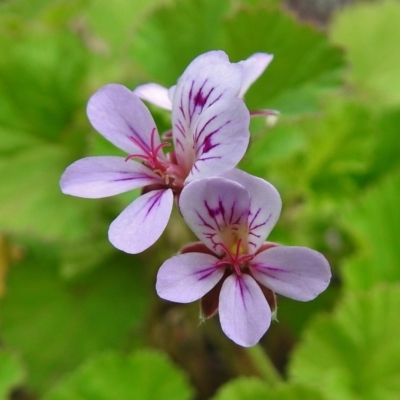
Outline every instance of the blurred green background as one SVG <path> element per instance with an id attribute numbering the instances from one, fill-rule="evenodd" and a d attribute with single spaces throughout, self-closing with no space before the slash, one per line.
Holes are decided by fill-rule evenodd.
<path id="1" fill-rule="evenodd" d="M 33 400 L 215 399 L 220 400 L 272 399 L 333 400 L 400 400 L 400 21 L 400 1 L 257 0 L 1 0 L 0 11 L 0 399 Z M 271 65 L 245 96 L 249 109 L 272 108 L 281 111 L 277 122 L 266 124 L 264 119 L 253 119 L 251 145 L 240 167 L 275 184 L 283 198 L 283 214 L 270 239 L 284 244 L 309 246 L 324 253 L 331 263 L 334 278 L 328 290 L 310 304 L 278 298 L 278 318 L 260 343 L 282 376 L 282 382 L 274 386 L 266 377 L 252 353 L 234 344 L 221 333 L 217 317 L 199 326 L 197 305 L 176 305 L 158 299 L 153 288 L 158 267 L 193 237 L 176 212 L 160 241 L 145 253 L 133 256 L 116 251 L 107 241 L 107 226 L 138 193 L 130 193 L 109 199 L 89 200 L 62 195 L 58 183 L 64 168 L 85 155 L 120 154 L 91 127 L 84 112 L 88 98 L 101 86 L 114 81 L 132 88 L 147 81 L 172 86 L 193 57 L 212 49 L 222 49 L 236 62 L 258 51 L 275 54 Z M 169 129 L 168 114 L 150 106 L 160 131 Z"/>

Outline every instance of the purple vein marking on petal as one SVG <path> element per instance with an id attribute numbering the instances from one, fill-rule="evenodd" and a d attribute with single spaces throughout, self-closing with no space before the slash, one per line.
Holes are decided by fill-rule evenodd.
<path id="1" fill-rule="evenodd" d="M 206 153 L 207 153 L 214 148 L 220 145 L 220 143 L 218 143 L 212 144 L 211 140 L 212 136 L 215 132 L 213 132 L 208 135 L 203 142 L 202 147 L 203 145 L 203 154 Z"/>
<path id="2" fill-rule="evenodd" d="M 216 251 L 217 246 L 220 244 L 213 239 L 216 237 L 216 233 L 212 233 L 202 232 L 203 235 L 212 242 L 213 248 Z"/>
<path id="3" fill-rule="evenodd" d="M 262 271 L 265 270 L 272 272 L 287 273 L 291 273 L 291 272 L 280 268 L 267 266 L 259 263 L 255 263 L 257 264 L 251 264 L 251 267 L 260 271 L 260 272 L 264 272 Z M 284 282 L 286 280 L 279 278 L 279 276 L 274 275 L 273 278 L 280 281 Z"/>
<path id="4" fill-rule="evenodd" d="M 208 134 L 203 141 L 203 142 L 198 151 L 202 150 L 202 154 L 209 152 L 211 150 L 216 147 L 220 145 L 222 143 L 214 143 L 214 145 L 211 141 L 213 136 L 217 133 L 223 128 L 231 123 L 230 119 L 222 125 L 217 128 L 213 131 Z M 200 137 L 208 124 L 212 122 L 219 115 L 215 116 L 209 120 L 207 122 L 202 128 L 200 132 L 196 133 L 195 137 L 195 141 L 196 143 L 199 141 Z"/>
<path id="5" fill-rule="evenodd" d="M 217 226 L 218 230 L 221 231 L 221 228 L 219 223 L 216 217 L 224 212 L 226 212 L 225 211 L 224 207 L 222 210 L 218 205 L 218 207 L 214 209 L 209 206 L 207 202 L 208 201 L 204 201 L 204 204 L 207 210 L 209 215 L 214 221 Z"/>
<path id="6" fill-rule="evenodd" d="M 211 157 L 202 157 L 196 160 L 196 162 L 201 161 L 205 161 L 213 159 L 220 159 L 223 157 L 219 156 L 215 156 Z M 197 171 L 199 170 L 199 169 L 195 164 L 194 166 Z"/>
<path id="7" fill-rule="evenodd" d="M 232 219 L 234 214 L 235 204 L 236 206 L 236 202 L 235 200 L 232 204 L 230 212 L 229 223 L 230 224 L 232 224 Z"/>
<path id="8" fill-rule="evenodd" d="M 199 114 L 203 111 L 204 107 L 215 88 L 213 86 L 206 95 L 203 92 L 204 87 L 206 84 L 208 79 L 206 78 L 199 89 L 198 89 L 197 93 L 193 96 L 193 89 L 195 82 L 196 81 L 192 81 L 191 88 L 189 94 L 189 109 L 193 100 L 193 108 L 189 111 L 190 117 L 190 121 L 191 121 L 195 113 L 197 107 L 201 108 L 199 112 L 197 113 Z"/>
<path id="9" fill-rule="evenodd" d="M 177 121 L 173 124 L 176 129 L 174 133 L 175 139 L 178 144 L 179 141 L 181 148 L 182 146 L 182 150 L 184 150 L 184 148 L 182 144 L 178 138 L 176 138 L 176 134 L 180 134 L 183 139 L 186 139 L 186 131 L 184 125 L 180 119 L 179 118 L 181 117 L 177 117 Z"/>
<path id="10" fill-rule="evenodd" d="M 195 100 L 195 104 L 201 107 L 201 111 L 200 112 L 202 111 L 209 98 L 211 94 L 214 91 L 215 87 L 211 88 L 207 95 L 204 96 L 202 92 L 202 91 L 203 86 L 197 94 L 194 100 Z M 203 85 L 204 86 L 207 80 L 206 80 Z"/>
<path id="11" fill-rule="evenodd" d="M 177 130 L 181 133 L 181 135 L 185 137 L 185 130 L 183 125 L 181 121 L 181 120 L 178 119 L 177 123 L 175 123 L 175 126 Z"/>
<path id="12" fill-rule="evenodd" d="M 215 230 L 215 228 L 206 222 L 204 218 L 202 217 L 198 211 L 196 211 L 196 213 L 199 218 L 203 224 L 203 226 L 207 227 L 213 230 Z"/>
<path id="13" fill-rule="evenodd" d="M 205 279 L 211 275 L 217 268 L 214 264 L 213 266 L 207 268 L 196 272 L 195 271 L 195 275 L 201 275 L 199 278 L 200 281 Z"/>
<path id="14" fill-rule="evenodd" d="M 239 276 L 236 281 L 237 284 L 239 284 L 239 287 L 240 293 L 244 307 L 245 310 L 247 310 L 247 309 L 244 296 L 244 292 L 242 279 Z"/>
<path id="15" fill-rule="evenodd" d="M 184 147 L 182 143 L 179 139 L 176 139 L 176 145 L 178 146 L 179 144 L 179 146 L 183 151 L 184 149 Z"/>
<path id="16" fill-rule="evenodd" d="M 202 127 L 200 131 L 195 133 L 194 138 L 195 143 L 198 143 L 200 137 L 208 125 L 220 115 L 221 114 L 216 114 L 218 115 L 215 115 L 206 122 Z M 223 126 L 220 127 L 215 130 L 215 131 L 210 133 L 207 137 L 210 136 L 210 137 L 223 127 Z M 231 122 L 229 121 L 224 124 Z"/>
<path id="17" fill-rule="evenodd" d="M 267 224 L 270 219 L 272 215 L 272 213 L 270 213 L 266 220 L 254 226 L 252 226 L 252 225 L 259 214 L 261 210 L 260 208 L 259 208 L 256 213 L 252 219 L 252 220 L 250 223 L 249 229 L 250 231 L 258 228 Z M 252 234 L 257 237 L 259 237 L 260 236 L 253 234 L 255 233 L 249 232 Z"/>
<path id="18" fill-rule="evenodd" d="M 160 199 L 164 193 L 164 192 L 165 191 L 161 190 L 153 196 L 149 201 L 153 201 L 151 205 L 150 206 L 147 211 L 146 216 L 147 217 L 157 203 L 159 204 L 160 203 Z"/>
<path id="19" fill-rule="evenodd" d="M 133 137 L 129 136 L 129 137 L 135 144 L 135 141 L 139 143 L 144 151 L 148 151 L 150 150 L 148 145 L 134 128 L 130 126 L 131 125 L 127 122 L 126 122 L 129 129 L 133 135 Z"/>
<path id="20" fill-rule="evenodd" d="M 140 179 L 142 178 L 136 177 L 131 177 L 129 178 L 125 178 L 115 179 L 111 180 L 111 182 L 115 182 L 128 181 L 133 180 Z"/>
<path id="21" fill-rule="evenodd" d="M 183 106 L 183 92 L 181 95 L 179 109 L 180 110 L 182 115 L 185 120 L 186 118 L 186 117 Z"/>
<path id="22" fill-rule="evenodd" d="M 136 180 L 149 178 L 149 176 L 142 174 L 143 175 L 133 177 L 121 178 L 111 180 L 111 182 L 116 182 L 125 181 Z M 122 174 L 126 174 L 129 172 L 118 172 Z"/>
<path id="23" fill-rule="evenodd" d="M 189 97 L 188 110 L 189 116 L 188 114 L 189 120 L 190 124 L 191 123 L 194 111 L 191 110 L 191 104 L 193 95 L 193 91 L 194 81 L 192 81 L 191 84 L 189 92 Z"/>
<path id="24" fill-rule="evenodd" d="M 202 91 L 207 81 L 207 78 L 206 78 L 196 94 L 193 99 L 194 102 L 194 106 L 191 115 L 192 117 L 195 111 L 196 107 L 196 106 L 200 106 L 203 110 L 203 108 L 211 92 L 210 91 L 207 97 L 203 97 Z M 195 82 L 196 81 L 192 81 L 190 95 L 192 94 L 192 90 L 194 86 Z M 189 96 L 189 99 L 192 100 L 192 98 L 193 97 Z"/>
<path id="25" fill-rule="evenodd" d="M 248 244 L 253 246 L 255 248 L 259 247 L 253 242 L 249 241 Z"/>
<path id="26" fill-rule="evenodd" d="M 210 103 L 208 107 L 210 107 L 218 101 L 222 96 L 224 92 L 224 90 L 214 101 Z"/>
<path id="27" fill-rule="evenodd" d="M 223 205 L 223 203 L 220 197 L 218 200 L 218 207 L 221 212 L 221 215 L 225 224 L 226 225 L 227 225 L 225 215 L 225 209 Z"/>

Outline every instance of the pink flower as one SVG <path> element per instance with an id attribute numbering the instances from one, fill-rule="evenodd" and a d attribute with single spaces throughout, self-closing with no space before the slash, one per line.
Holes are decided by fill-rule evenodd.
<path id="1" fill-rule="evenodd" d="M 303 247 L 280 246 L 264 242 L 279 218 L 281 207 L 281 199 L 275 188 L 267 182 L 235 169 L 221 177 L 207 178 L 190 184 L 182 191 L 179 204 L 183 217 L 191 229 L 202 242 L 191 245 L 184 249 L 182 253 L 167 260 L 161 267 L 158 273 L 156 287 L 159 296 L 164 299 L 185 304 L 202 298 L 202 308 L 207 318 L 218 310 L 222 329 L 228 337 L 238 344 L 244 346 L 251 346 L 257 343 L 270 326 L 273 311 L 270 306 L 268 300 L 274 305 L 274 292 L 301 301 L 310 301 L 327 288 L 331 277 L 330 267 L 323 255 L 313 250 Z"/>
<path id="2" fill-rule="evenodd" d="M 186 69 L 171 93 L 173 150 L 166 154 L 164 150 L 171 142 L 161 142 L 155 123 L 148 109 L 134 93 L 122 85 L 110 84 L 103 87 L 90 98 L 87 109 L 88 118 L 95 129 L 108 140 L 126 153 L 126 157 L 109 156 L 84 158 L 70 165 L 63 174 L 60 184 L 63 193 L 86 198 L 100 198 L 115 195 L 144 186 L 144 194 L 132 202 L 112 223 L 109 230 L 109 239 L 115 247 L 129 253 L 138 253 L 150 247 L 160 236 L 168 223 L 174 200 L 186 184 L 194 180 L 223 173 L 235 167 L 245 153 L 249 139 L 249 113 L 245 105 L 238 95 L 245 86 L 249 71 L 243 65 L 230 63 L 225 53 L 214 51 L 197 57 Z"/>

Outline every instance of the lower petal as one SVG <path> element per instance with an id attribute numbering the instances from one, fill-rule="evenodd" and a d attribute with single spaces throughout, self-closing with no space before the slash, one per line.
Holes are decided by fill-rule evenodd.
<path id="1" fill-rule="evenodd" d="M 109 230 L 109 241 L 117 248 L 128 253 L 135 254 L 142 252 L 155 243 L 165 229 L 171 213 L 173 204 L 173 194 L 171 189 L 166 190 L 163 189 L 151 191 L 139 197 L 122 212 L 111 224 Z"/>
<path id="2" fill-rule="evenodd" d="M 263 285 L 277 293 L 296 300 L 303 301 L 308 301 L 313 299 L 327 288 L 330 282 L 331 274 L 329 263 L 321 253 L 305 247 L 289 246 L 276 246 L 268 249 L 257 254 L 251 262 L 250 269 L 253 276 Z"/>
<path id="3" fill-rule="evenodd" d="M 163 264 L 157 274 L 156 289 L 159 296 L 164 299 L 180 303 L 188 303 L 199 299 L 212 289 L 222 277 L 224 272 L 223 268 L 216 266 L 217 258 L 209 254 L 197 253 L 187 253 L 172 257 Z"/>
<path id="4" fill-rule="evenodd" d="M 269 327 L 271 322 L 271 311 L 262 291 L 255 280 L 249 274 L 243 274 L 240 276 L 233 274 L 226 279 L 222 287 L 220 295 L 219 308 L 220 320 L 222 329 L 229 338 L 241 346 L 248 347 L 255 345 L 265 333 Z"/>

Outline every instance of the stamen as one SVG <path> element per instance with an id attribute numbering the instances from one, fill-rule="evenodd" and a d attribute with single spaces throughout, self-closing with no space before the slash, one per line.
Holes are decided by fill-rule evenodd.
<path id="1" fill-rule="evenodd" d="M 248 254 L 244 254 L 240 255 L 240 251 L 242 240 L 243 239 L 239 239 L 236 244 L 235 254 L 233 255 L 226 246 L 222 243 L 218 243 L 219 247 L 220 245 L 224 251 L 227 258 L 220 260 L 216 263 L 216 267 L 217 266 L 225 264 L 231 264 L 234 268 L 238 276 L 240 276 L 242 272 L 240 266 L 241 268 L 241 264 L 253 258 L 253 255 Z"/>
<path id="2" fill-rule="evenodd" d="M 156 146 L 155 147 L 156 128 L 153 128 L 151 135 L 151 148 L 150 150 L 147 148 L 133 136 L 129 137 L 132 142 L 142 150 L 146 154 L 132 154 L 125 158 L 125 161 L 127 161 L 134 158 L 138 158 L 148 162 L 151 168 L 155 169 L 156 167 L 160 172 L 164 173 L 166 168 L 158 159 L 158 154 L 161 150 L 161 149 L 165 147 L 170 146 L 170 142 L 163 142 Z"/>

